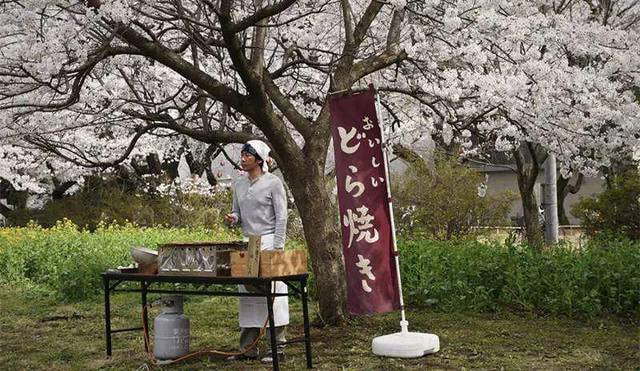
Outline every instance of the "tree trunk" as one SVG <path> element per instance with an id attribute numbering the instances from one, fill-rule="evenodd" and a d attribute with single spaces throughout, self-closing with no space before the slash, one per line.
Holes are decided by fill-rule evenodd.
<path id="1" fill-rule="evenodd" d="M 557 208 L 558 206 L 558 212 L 559 224 L 563 226 L 568 225 L 570 225 L 570 222 L 567 216 L 566 211 L 564 205 L 564 198 L 560 196 L 562 195 L 558 192 L 558 203 Z"/>
<path id="2" fill-rule="evenodd" d="M 539 208 L 538 203 L 532 188 L 523 188 L 520 184 L 520 179 L 519 181 L 519 185 L 523 208 L 524 220 L 527 242 L 530 246 L 538 248 L 542 246 L 543 242 L 543 236 L 539 216 Z"/>
<path id="3" fill-rule="evenodd" d="M 307 173 L 305 178 L 289 181 L 301 218 L 315 277 L 316 294 L 319 305 L 319 314 L 323 322 L 327 324 L 335 324 L 344 320 L 346 305 L 346 290 L 344 260 L 342 252 L 341 237 L 338 221 L 338 213 L 325 186 L 323 176 Z"/>
<path id="4" fill-rule="evenodd" d="M 54 180 L 54 184 L 55 188 L 52 192 L 51 196 L 53 200 L 59 200 L 65 197 L 66 190 L 67 191 L 77 183 L 74 181 L 70 181 L 60 182 L 56 180 Z"/>
<path id="5" fill-rule="evenodd" d="M 558 198 L 557 202 L 558 208 L 558 216 L 560 225 L 570 225 L 570 221 L 568 219 L 564 205 L 565 200 L 569 193 L 576 194 L 580 189 L 582 185 L 584 178 L 583 174 L 579 173 L 577 177 L 565 178 L 559 177 L 557 181 L 557 192 Z M 576 178 L 575 184 L 569 184 L 575 178 Z"/>
<path id="6" fill-rule="evenodd" d="M 325 164 L 330 136 L 329 109 L 325 107 L 316 122 L 316 134 L 308 138 L 303 148 L 300 148 L 296 142 L 274 130 L 265 133 L 275 151 L 273 155 L 291 191 L 300 215 L 315 279 L 316 296 L 318 301 L 320 318 L 324 324 L 332 325 L 342 323 L 346 316 L 346 288 L 344 262 L 341 240 L 341 232 L 335 199 L 326 185 Z M 279 119 L 273 110 L 269 110 L 263 114 L 262 122 L 274 122 L 271 128 L 283 127 L 277 123 Z"/>
<path id="7" fill-rule="evenodd" d="M 517 167 L 516 169 L 518 185 L 522 202 L 525 229 L 527 242 L 531 247 L 540 248 L 543 246 L 543 237 L 539 214 L 539 206 L 535 196 L 534 189 L 539 170 L 538 160 L 535 151 L 534 144 L 526 142 L 521 144 L 519 148 L 513 152 Z"/>
<path id="8" fill-rule="evenodd" d="M 151 153 L 146 156 L 146 161 L 148 165 L 149 173 L 158 175 L 162 173 L 162 165 L 156 152 L 152 153 Z"/>
<path id="9" fill-rule="evenodd" d="M 0 179 L 0 198 L 6 199 L 6 202 L 9 207 L 0 204 L 0 212 L 8 221 L 12 225 L 24 225 L 29 220 L 21 220 L 26 216 L 24 212 L 26 208 L 27 200 L 29 196 L 28 191 L 19 191 L 15 189 L 11 183 L 3 179 Z"/>

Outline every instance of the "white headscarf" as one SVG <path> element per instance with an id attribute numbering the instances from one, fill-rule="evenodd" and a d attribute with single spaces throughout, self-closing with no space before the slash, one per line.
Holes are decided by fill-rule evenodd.
<path id="1" fill-rule="evenodd" d="M 267 162 L 269 158 L 270 148 L 267 144 L 262 141 L 258 140 L 251 140 L 246 143 L 255 149 L 257 153 L 263 161 L 262 167 L 263 173 L 267 173 L 269 169 Z"/>

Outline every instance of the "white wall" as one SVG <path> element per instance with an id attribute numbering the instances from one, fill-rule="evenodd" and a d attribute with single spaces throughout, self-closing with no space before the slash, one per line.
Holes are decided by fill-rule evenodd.
<path id="1" fill-rule="evenodd" d="M 518 197 L 512 206 L 510 217 L 522 217 L 523 211 L 518 189 L 516 174 L 508 169 L 503 171 L 489 171 L 484 173 L 489 174 L 488 183 L 487 194 L 492 195 L 509 190 L 513 191 Z M 573 205 L 579 201 L 581 197 L 585 197 L 592 196 L 603 191 L 605 186 L 604 180 L 599 177 L 585 177 L 582 186 L 577 194 L 570 194 L 566 197 L 564 205 L 569 221 L 572 225 L 576 225 L 580 223 L 579 219 L 571 214 L 571 209 Z M 536 181 L 536 185 L 535 192 L 538 203 L 541 203 L 540 184 L 544 182 L 544 172 L 542 169 Z"/>

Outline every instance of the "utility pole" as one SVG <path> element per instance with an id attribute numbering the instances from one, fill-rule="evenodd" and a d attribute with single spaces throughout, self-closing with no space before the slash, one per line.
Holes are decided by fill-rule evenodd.
<path id="1" fill-rule="evenodd" d="M 558 212 L 557 207 L 556 160 L 553 154 L 549 153 L 545 162 L 544 171 L 544 175 L 545 179 L 543 193 L 544 221 L 545 230 L 544 231 L 546 245 L 552 245 L 558 243 Z"/>

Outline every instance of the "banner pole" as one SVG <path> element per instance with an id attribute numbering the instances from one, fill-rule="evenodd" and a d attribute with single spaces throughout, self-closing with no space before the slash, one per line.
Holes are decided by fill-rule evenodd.
<path id="1" fill-rule="evenodd" d="M 401 332 L 375 337 L 372 341 L 372 352 L 377 355 L 390 357 L 409 358 L 421 357 L 427 354 L 435 353 L 439 351 L 440 347 L 439 337 L 434 334 L 415 332 L 408 332 L 408 321 L 406 321 L 399 262 L 399 254 L 397 249 L 396 232 L 394 220 L 393 209 L 389 176 L 389 162 L 387 154 L 387 145 L 384 134 L 382 121 L 380 97 L 376 90 L 375 95 L 375 107 L 382 140 L 386 182 L 387 182 L 388 202 L 394 251 L 401 312 Z"/>
<path id="2" fill-rule="evenodd" d="M 389 161 L 387 152 L 388 148 L 384 131 L 383 120 L 382 121 L 380 98 L 378 93 L 376 90 L 376 112 L 378 124 L 381 135 L 383 159 L 385 166 L 385 180 L 388 196 L 387 200 L 390 217 L 392 236 L 392 241 L 394 252 L 395 263 L 401 313 L 401 323 L 400 321 L 401 331 L 404 333 L 408 332 L 408 322 L 406 319 L 402 288 L 400 267 L 399 262 L 399 255 L 397 247 L 396 232 L 393 209 L 389 172 Z"/>

